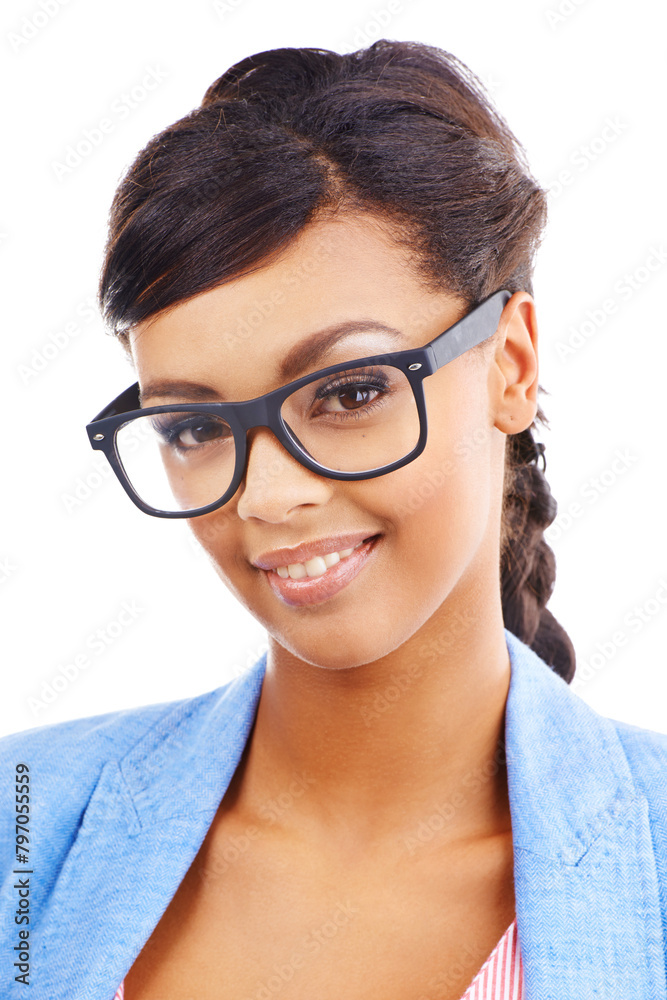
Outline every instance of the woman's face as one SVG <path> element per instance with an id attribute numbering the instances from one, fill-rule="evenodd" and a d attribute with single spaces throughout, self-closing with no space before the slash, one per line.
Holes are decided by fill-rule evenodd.
<path id="1" fill-rule="evenodd" d="M 331 669 L 372 662 L 437 629 L 457 627 L 498 596 L 498 542 L 505 434 L 528 427 L 536 409 L 516 409 L 508 417 L 507 371 L 522 371 L 515 353 L 506 370 L 496 360 L 504 352 L 493 345 L 482 354 L 466 354 L 424 380 L 429 430 L 425 451 L 407 466 L 375 479 L 347 482 L 328 479 L 307 470 L 285 451 L 267 427 L 249 432 L 247 473 L 235 496 L 220 510 L 188 521 L 226 586 L 267 629 L 274 642 L 303 661 Z M 210 399 L 247 400 L 285 384 L 279 373 L 281 362 L 307 342 L 300 365 L 289 380 L 330 365 L 425 344 L 466 314 L 465 303 L 449 294 L 429 292 L 407 264 L 406 253 L 371 215 L 359 215 L 314 222 L 273 263 L 175 306 L 141 323 L 129 337 L 141 388 L 158 381 L 188 381 L 210 387 Z M 316 558 L 351 547 L 366 542 L 310 581 L 286 579 L 257 563 L 308 564 L 307 570 L 320 574 L 326 565 Z M 351 321 L 371 321 L 398 330 L 353 330 L 316 355 L 317 331 Z M 144 406 L 191 401 L 185 395 L 143 395 Z M 305 553 L 277 553 L 305 545 Z"/>

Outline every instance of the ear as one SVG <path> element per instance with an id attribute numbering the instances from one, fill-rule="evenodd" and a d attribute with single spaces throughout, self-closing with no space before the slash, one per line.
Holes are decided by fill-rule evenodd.
<path id="1" fill-rule="evenodd" d="M 522 291 L 514 294 L 505 306 L 498 325 L 496 351 L 490 370 L 490 401 L 494 418 L 494 426 L 506 434 L 515 434 L 531 426 L 537 411 L 538 369 L 537 340 L 537 324 L 534 301 L 528 293 Z"/>

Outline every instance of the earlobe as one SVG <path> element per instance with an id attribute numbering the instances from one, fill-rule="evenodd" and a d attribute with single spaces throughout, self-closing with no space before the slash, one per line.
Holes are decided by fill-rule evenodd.
<path id="1" fill-rule="evenodd" d="M 528 293 L 522 291 L 514 294 L 505 307 L 499 325 L 499 339 L 492 368 L 492 388 L 495 421 L 494 426 L 508 435 L 518 433 L 531 425 L 537 412 L 537 395 L 538 385 L 537 322 L 534 301 Z"/>

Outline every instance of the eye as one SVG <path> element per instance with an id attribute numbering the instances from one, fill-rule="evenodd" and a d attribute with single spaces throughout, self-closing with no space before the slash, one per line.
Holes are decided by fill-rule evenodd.
<path id="1" fill-rule="evenodd" d="M 194 450 L 213 442 L 222 442 L 233 437 L 230 427 L 225 421 L 200 414 L 193 414 L 187 417 L 172 414 L 164 418 L 154 418 L 153 423 L 153 428 L 163 444 L 176 450 L 183 452 Z"/>
<path id="2" fill-rule="evenodd" d="M 341 415 L 368 411 L 381 403 L 390 390 L 389 380 L 382 371 L 371 372 L 358 370 L 344 374 L 320 384 L 315 393 L 314 404 L 315 415 L 327 413 Z"/>
<path id="3" fill-rule="evenodd" d="M 357 409 L 367 405 L 377 398 L 380 392 L 377 387 L 362 383 L 353 383 L 327 393 L 323 400 L 322 410 L 328 412 L 347 411 Z"/>

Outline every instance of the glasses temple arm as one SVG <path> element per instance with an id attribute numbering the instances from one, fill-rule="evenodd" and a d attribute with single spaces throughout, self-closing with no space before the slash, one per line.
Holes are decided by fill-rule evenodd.
<path id="1" fill-rule="evenodd" d="M 138 381 L 125 390 L 101 411 L 91 422 L 92 423 L 102 419 L 141 408 L 139 388 L 139 383 Z"/>
<path id="2" fill-rule="evenodd" d="M 434 355 L 437 369 L 452 361 L 495 334 L 503 309 L 513 294 L 507 290 L 502 290 L 493 294 L 459 321 L 432 341 L 430 345 Z"/>

